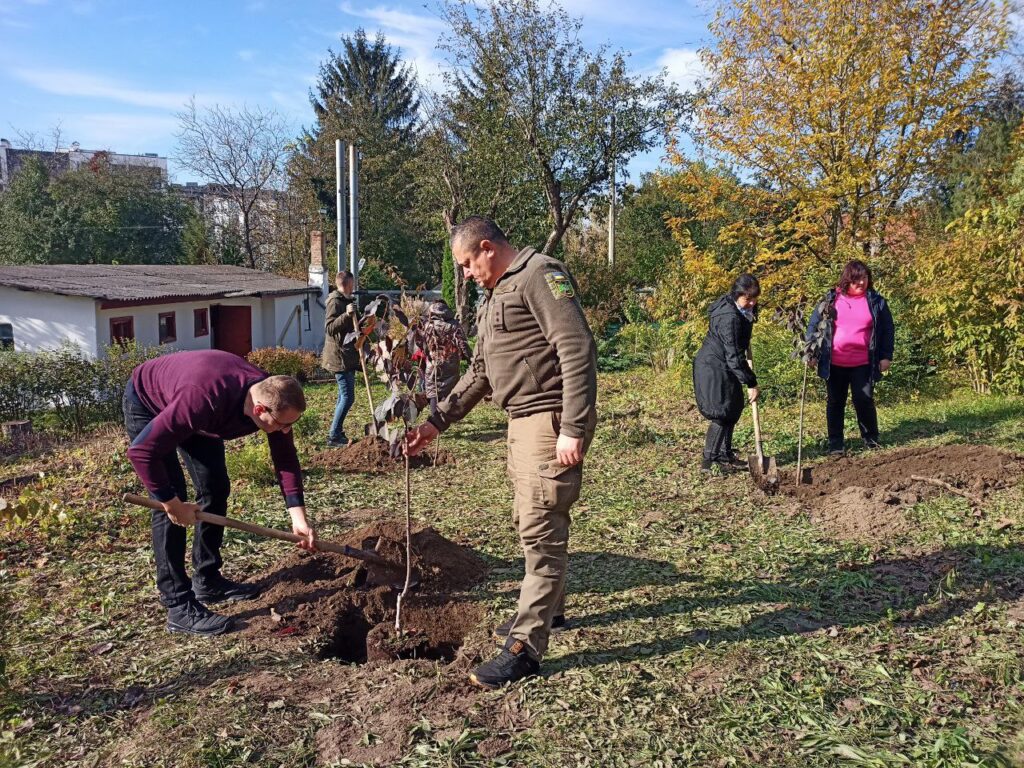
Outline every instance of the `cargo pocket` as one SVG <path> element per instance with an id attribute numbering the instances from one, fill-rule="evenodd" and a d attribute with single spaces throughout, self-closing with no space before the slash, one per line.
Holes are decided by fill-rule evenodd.
<path id="1" fill-rule="evenodd" d="M 579 498 L 582 478 L 582 463 L 567 467 L 555 462 L 540 464 L 538 469 L 539 483 L 539 503 L 546 508 L 566 510 Z"/>

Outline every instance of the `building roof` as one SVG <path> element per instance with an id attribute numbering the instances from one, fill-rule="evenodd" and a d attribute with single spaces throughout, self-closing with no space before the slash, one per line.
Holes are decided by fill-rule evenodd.
<path id="1" fill-rule="evenodd" d="M 0 286 L 25 290 L 114 301 L 149 301 L 162 299 L 177 300 L 195 298 L 223 298 L 299 294 L 317 290 L 300 281 L 265 272 L 235 266 L 189 265 L 56 265 L 0 266 Z"/>

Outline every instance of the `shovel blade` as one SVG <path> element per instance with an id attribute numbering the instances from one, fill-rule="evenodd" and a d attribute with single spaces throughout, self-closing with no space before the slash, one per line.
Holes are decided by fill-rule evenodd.
<path id="1" fill-rule="evenodd" d="M 750 473 L 755 483 L 764 490 L 769 491 L 775 490 L 778 486 L 779 482 L 779 475 L 775 457 L 748 455 L 748 464 Z"/>

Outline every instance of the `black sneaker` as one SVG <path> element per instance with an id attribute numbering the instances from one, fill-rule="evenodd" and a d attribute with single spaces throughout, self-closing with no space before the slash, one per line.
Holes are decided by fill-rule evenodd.
<path id="1" fill-rule="evenodd" d="M 866 448 L 873 450 L 881 449 L 882 447 L 881 443 L 877 439 L 865 438 L 864 443 Z"/>
<path id="2" fill-rule="evenodd" d="M 347 438 L 344 438 L 340 440 L 336 440 L 328 439 L 326 444 L 330 448 L 343 448 L 349 446 L 353 441 Z"/>
<path id="3" fill-rule="evenodd" d="M 734 469 L 744 470 L 749 468 L 749 464 L 747 460 L 742 458 L 733 451 L 730 451 L 725 459 L 720 462 Z"/>
<path id="4" fill-rule="evenodd" d="M 190 601 L 184 604 L 170 608 L 168 612 L 167 627 L 168 632 L 175 633 L 183 633 L 204 636 L 214 636 L 222 634 L 230 630 L 232 626 L 232 619 L 228 617 L 210 611 L 197 601 Z"/>
<path id="5" fill-rule="evenodd" d="M 845 456 L 845 450 L 842 448 L 830 448 L 828 451 L 828 457 L 841 457 Z"/>
<path id="6" fill-rule="evenodd" d="M 527 645 L 521 640 L 509 636 L 500 654 L 493 659 L 478 666 L 470 675 L 470 681 L 479 686 L 494 690 L 538 673 L 540 665 L 538 661 L 530 656 Z"/>
<path id="7" fill-rule="evenodd" d="M 495 637 L 502 638 L 508 637 L 516 618 L 514 616 L 494 629 L 493 633 Z M 552 621 L 551 632 L 556 633 L 564 631 L 568 626 L 564 615 L 555 615 Z"/>
<path id="8" fill-rule="evenodd" d="M 220 603 L 250 600 L 258 596 L 262 591 L 260 587 L 254 584 L 246 583 L 238 583 L 222 577 L 209 584 L 205 583 L 201 585 L 193 583 L 193 591 L 198 601 L 206 605 Z"/>

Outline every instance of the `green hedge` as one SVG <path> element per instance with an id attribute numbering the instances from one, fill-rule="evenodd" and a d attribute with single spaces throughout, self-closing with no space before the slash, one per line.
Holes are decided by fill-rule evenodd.
<path id="1" fill-rule="evenodd" d="M 105 356 L 92 361 L 76 346 L 67 344 L 55 350 L 39 352 L 0 351 L 0 420 L 44 419 L 53 416 L 59 429 L 80 432 L 88 423 L 118 420 L 121 415 L 121 401 L 125 387 L 132 370 L 144 361 L 160 354 L 163 350 L 156 348 L 139 348 L 133 343 L 108 347 Z"/>

